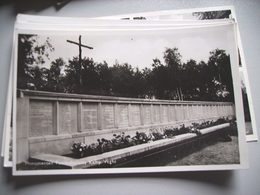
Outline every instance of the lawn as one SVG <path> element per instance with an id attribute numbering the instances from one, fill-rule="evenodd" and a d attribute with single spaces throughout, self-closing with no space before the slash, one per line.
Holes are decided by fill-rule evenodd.
<path id="1" fill-rule="evenodd" d="M 239 156 L 238 141 L 238 137 L 236 136 L 231 136 L 232 140 L 233 141 L 229 142 L 218 141 L 200 150 L 188 155 L 184 157 L 171 162 L 165 165 L 171 166 L 190 165 L 206 165 L 213 164 L 211 165 L 218 164 L 235 164 L 239 163 Z"/>

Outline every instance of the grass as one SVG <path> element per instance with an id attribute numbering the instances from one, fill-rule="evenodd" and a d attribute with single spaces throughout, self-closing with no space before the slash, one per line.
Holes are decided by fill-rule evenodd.
<path id="1" fill-rule="evenodd" d="M 238 144 L 238 140 L 237 136 L 231 136 L 232 140 L 233 141 L 229 142 L 218 141 L 200 150 L 175 161 L 171 162 L 165 165 L 171 166 L 190 165 L 207 165 L 214 164 L 212 165 L 223 164 L 235 164 L 239 163 L 239 155 Z"/>

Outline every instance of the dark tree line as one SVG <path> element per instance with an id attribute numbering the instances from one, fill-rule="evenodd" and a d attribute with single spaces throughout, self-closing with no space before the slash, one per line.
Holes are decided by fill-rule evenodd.
<path id="1" fill-rule="evenodd" d="M 231 14 L 231 10 L 219 10 L 217 11 L 210 11 L 198 12 L 194 12 L 193 15 L 198 17 L 198 19 L 203 20 L 218 19 L 224 19 L 229 18 Z"/>
<path id="2" fill-rule="evenodd" d="M 229 57 L 224 50 L 217 49 L 210 52 L 210 56 L 207 62 L 202 61 L 198 62 L 192 59 L 184 63 L 182 61 L 182 57 L 177 48 L 166 48 L 163 54 L 163 62 L 156 58 L 153 60 L 151 68 L 146 68 L 141 70 L 133 67 L 127 63 L 122 64 L 116 63 L 112 66 L 108 66 L 107 62 L 96 62 L 91 58 L 83 57 L 81 64 L 81 71 L 82 84 L 78 83 L 79 65 L 79 61 L 78 57 L 74 57 L 67 62 L 60 58 L 53 61 L 48 68 L 43 67 L 44 62 L 44 58 L 48 57 L 48 53 L 54 49 L 47 39 L 46 43 L 34 45 L 38 37 L 34 35 L 20 35 L 19 40 L 18 73 L 18 88 L 46 91 L 70 93 L 77 93 L 97 95 L 103 95 L 129 97 L 165 99 L 176 100 L 193 100 L 216 101 L 233 101 L 233 91 L 230 62 Z"/>

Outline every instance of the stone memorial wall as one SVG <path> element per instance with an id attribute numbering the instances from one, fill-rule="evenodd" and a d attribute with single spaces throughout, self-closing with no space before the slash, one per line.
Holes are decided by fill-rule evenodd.
<path id="1" fill-rule="evenodd" d="M 22 162 L 28 159 L 32 155 L 39 153 L 48 153 L 61 155 L 70 153 L 70 148 L 73 142 L 84 142 L 87 144 L 95 143 L 98 138 L 104 138 L 111 139 L 114 133 L 126 132 L 127 134 L 134 135 L 136 131 L 142 131 L 146 132 L 154 128 L 158 129 L 166 127 L 175 127 L 184 124 L 190 124 L 193 122 L 198 122 L 208 120 L 214 120 L 223 117 L 235 116 L 233 103 L 223 102 L 201 102 L 158 100 L 113 97 L 54 93 L 23 90 L 19 90 L 17 100 L 17 143 L 19 144 L 17 162 Z"/>

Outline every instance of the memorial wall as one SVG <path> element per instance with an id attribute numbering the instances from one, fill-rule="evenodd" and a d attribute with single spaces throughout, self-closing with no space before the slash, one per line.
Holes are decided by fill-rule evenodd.
<path id="1" fill-rule="evenodd" d="M 177 127 L 183 124 L 188 125 L 194 122 L 200 122 L 210 120 L 215 120 L 221 117 L 227 117 L 235 115 L 233 103 L 225 102 L 178 101 L 162 100 L 157 100 L 100 96 L 69 94 L 54 93 L 24 90 L 19 90 L 17 101 L 17 143 L 19 144 L 17 162 L 21 162 L 26 160 L 32 155 L 39 153 L 47 153 L 63 155 L 70 153 L 70 147 L 75 142 L 82 142 L 89 144 L 96 142 L 98 138 L 102 138 L 111 139 L 115 133 L 125 132 L 126 134 L 133 135 L 138 131 L 147 132 L 151 129 L 163 130 L 164 128 Z"/>

